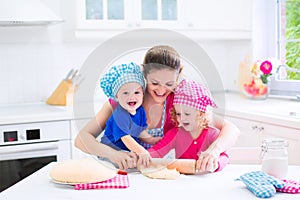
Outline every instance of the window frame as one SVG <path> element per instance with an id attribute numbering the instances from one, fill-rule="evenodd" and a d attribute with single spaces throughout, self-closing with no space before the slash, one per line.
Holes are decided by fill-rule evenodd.
<path id="1" fill-rule="evenodd" d="M 271 79 L 270 90 L 271 88 L 270 94 L 274 96 L 276 96 L 299 99 L 300 91 L 300 81 L 298 80 L 279 80 L 273 76 Z M 275 18 L 273 22 L 270 22 L 270 24 L 275 24 L 275 30 L 274 32 L 276 40 L 274 45 L 269 46 L 270 48 L 274 48 L 275 46 L 276 51 L 276 55 L 273 56 L 280 60 L 281 60 L 281 54 L 282 50 L 281 45 L 281 17 L 280 19 L 281 13 L 281 5 L 280 3 L 286 0 L 274 0 L 275 4 L 274 10 L 275 14 L 273 15 Z"/>

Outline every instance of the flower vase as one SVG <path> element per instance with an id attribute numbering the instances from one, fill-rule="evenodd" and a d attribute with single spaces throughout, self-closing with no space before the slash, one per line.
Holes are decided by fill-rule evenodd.
<path id="1" fill-rule="evenodd" d="M 243 86 L 243 88 L 242 92 L 244 96 L 250 99 L 252 99 L 263 100 L 267 98 L 269 94 L 270 88 L 268 84 L 263 83 L 261 79 L 259 78 L 252 78 L 252 79 L 249 83 L 245 83 Z"/>

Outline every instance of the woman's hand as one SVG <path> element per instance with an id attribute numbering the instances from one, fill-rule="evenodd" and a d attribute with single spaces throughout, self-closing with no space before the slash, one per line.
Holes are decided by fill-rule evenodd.
<path id="1" fill-rule="evenodd" d="M 137 155 L 133 152 L 126 152 L 120 151 L 116 151 L 109 157 L 112 162 L 117 164 L 119 168 L 119 169 L 124 170 L 129 169 L 127 168 L 132 168 L 136 167 L 137 163 Z"/>
<path id="2" fill-rule="evenodd" d="M 205 153 L 203 152 L 199 157 L 199 158 L 196 163 L 196 171 L 197 173 L 208 172 L 213 172 L 218 169 L 218 158 L 217 158 L 213 155 L 209 153 Z"/>
<path id="3" fill-rule="evenodd" d="M 203 172 L 213 172 L 218 169 L 218 160 L 220 156 L 220 150 L 215 143 L 212 143 L 208 149 L 200 154 L 198 159 L 196 163 L 196 172 L 202 173 Z"/>

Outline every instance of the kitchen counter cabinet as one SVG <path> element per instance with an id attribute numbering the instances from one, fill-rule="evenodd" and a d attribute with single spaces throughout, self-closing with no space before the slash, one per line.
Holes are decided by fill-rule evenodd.
<path id="1" fill-rule="evenodd" d="M 247 189 L 243 182 L 234 180 L 244 173 L 260 170 L 260 165 L 236 165 L 230 164 L 221 171 L 216 173 L 212 173 L 204 175 L 181 175 L 177 180 L 164 180 L 150 179 L 137 172 L 130 172 L 129 177 L 130 187 L 125 189 L 106 189 L 84 190 L 79 191 L 74 190 L 72 186 L 53 183 L 49 176 L 49 172 L 54 163 L 50 164 L 4 191 L 0 195 L 0 199 L 11 200 L 21 199 L 24 200 L 33 200 L 41 198 L 45 200 L 62 199 L 72 199 L 76 200 L 89 199 L 116 199 L 131 200 L 135 199 L 152 200 L 155 198 L 162 199 L 194 199 L 198 196 L 202 198 L 215 200 L 220 199 L 236 199 L 251 200 L 258 199 Z M 300 194 L 296 194 L 276 193 L 272 200 L 300 200 Z M 289 166 L 289 169 L 287 178 L 299 181 L 300 173 L 300 166 Z"/>
<path id="2" fill-rule="evenodd" d="M 226 118 L 235 124 L 239 128 L 241 132 L 239 137 L 236 143 L 229 151 L 230 159 L 232 163 L 260 163 L 261 160 L 260 155 L 261 150 L 261 146 L 263 139 L 268 138 L 281 138 L 287 140 L 289 144 L 288 149 L 289 160 L 289 164 L 300 164 L 300 158 L 299 154 L 300 150 L 300 130 L 296 129 L 289 128 L 278 125 L 270 124 L 260 121 L 247 120 L 237 117 L 230 116 Z"/>
<path id="3" fill-rule="evenodd" d="M 262 140 L 266 138 L 274 137 L 279 138 L 286 139 L 289 143 L 288 151 L 289 155 L 289 164 L 300 164 L 300 158 L 299 154 L 300 150 L 300 102 L 287 100 L 270 99 L 259 101 L 261 100 L 254 100 L 246 99 L 239 95 L 235 94 L 227 94 L 226 99 L 227 101 L 225 118 L 232 122 L 240 129 L 241 133 L 234 147 L 229 150 L 231 163 L 260 163 L 260 156 Z M 290 112 L 296 113 L 296 116 L 291 116 Z M 278 106 L 283 105 L 285 106 Z"/>

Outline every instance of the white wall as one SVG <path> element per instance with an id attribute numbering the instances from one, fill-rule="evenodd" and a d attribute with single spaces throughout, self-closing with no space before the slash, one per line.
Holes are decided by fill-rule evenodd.
<path id="1" fill-rule="evenodd" d="M 276 31 L 277 27 L 276 16 L 276 1 L 270 1 L 272 0 L 265 1 L 257 0 L 253 0 L 253 25 L 252 29 L 253 41 L 253 58 L 256 60 L 260 58 L 276 57 L 278 52 L 276 47 L 277 37 Z"/>
<path id="2" fill-rule="evenodd" d="M 0 105 L 20 103 L 29 103 L 45 101 L 71 68 L 79 68 L 88 56 L 102 41 L 87 41 L 75 39 L 73 29 L 75 21 L 74 17 L 75 7 L 71 0 L 59 1 L 42 0 L 52 9 L 65 19 L 64 23 L 52 26 L 36 27 L 0 27 Z M 223 80 L 225 88 L 229 90 L 237 90 L 236 82 L 237 78 L 239 62 L 247 55 L 251 55 L 251 40 L 200 40 L 199 43 L 206 51 L 216 65 Z"/>

